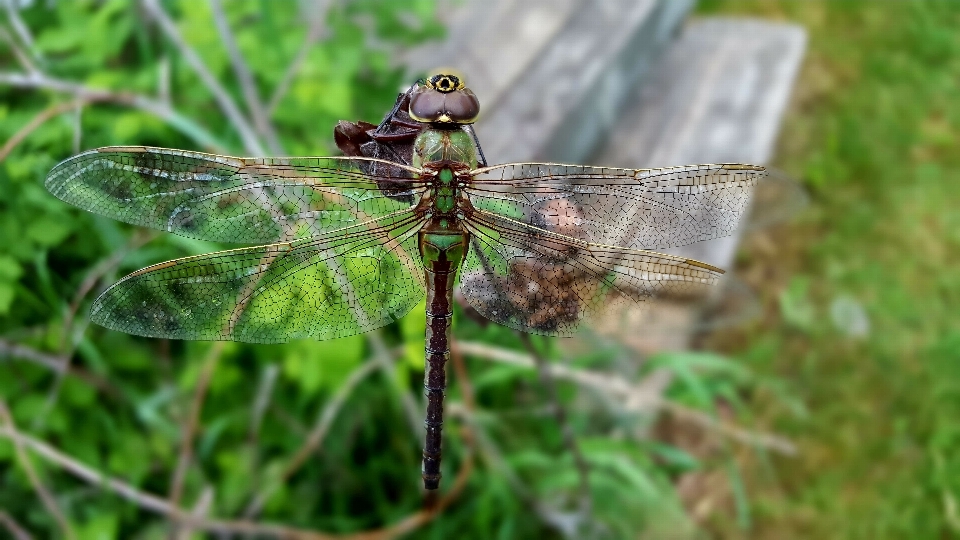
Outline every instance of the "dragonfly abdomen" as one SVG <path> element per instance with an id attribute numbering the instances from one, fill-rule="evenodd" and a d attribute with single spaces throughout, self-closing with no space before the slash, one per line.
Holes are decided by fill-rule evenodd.
<path id="1" fill-rule="evenodd" d="M 456 274 L 469 244 L 469 235 L 445 217 L 432 217 L 420 232 L 419 243 L 425 269 L 426 301 L 425 377 L 424 386 L 427 400 L 426 437 L 423 453 L 422 474 L 425 489 L 437 489 L 440 480 L 441 440 L 443 417 L 443 402 L 446 383 L 445 366 L 450 357 L 450 339 L 451 335 L 453 290 Z"/>

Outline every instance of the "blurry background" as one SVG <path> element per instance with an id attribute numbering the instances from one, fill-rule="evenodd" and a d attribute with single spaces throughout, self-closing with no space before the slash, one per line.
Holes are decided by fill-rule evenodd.
<path id="1" fill-rule="evenodd" d="M 479 2 L 88 1 L 0 0 L 0 481 L 0 538 L 315 538 L 364 533 L 364 538 L 945 538 L 960 537 L 960 318 L 953 312 L 960 301 L 960 216 L 950 189 L 960 157 L 960 4 L 948 0 L 896 2 L 637 1 Z M 76 210 L 45 192 L 42 181 L 53 164 L 84 149 L 111 144 L 157 145 L 241 155 L 321 155 L 333 153 L 332 129 L 338 119 L 378 121 L 412 80 L 440 64 L 462 70 L 485 108 L 476 130 L 491 163 L 533 158 L 632 166 L 658 166 L 715 161 L 770 162 L 803 185 L 809 199 L 791 182 L 759 201 L 743 236 L 690 249 L 702 258 L 716 257 L 735 274 L 708 306 L 671 306 L 668 314 L 619 332 L 597 327 L 572 340 L 533 339 L 536 349 L 550 360 L 568 427 L 556 423 L 553 400 L 516 333 L 457 314 L 458 359 L 451 368 L 441 511 L 424 509 L 419 477 L 423 309 L 378 333 L 328 342 L 303 341 L 280 346 L 170 342 L 133 337 L 87 325 L 87 311 L 96 294 L 127 273 L 156 262 L 226 247 L 130 227 Z"/>

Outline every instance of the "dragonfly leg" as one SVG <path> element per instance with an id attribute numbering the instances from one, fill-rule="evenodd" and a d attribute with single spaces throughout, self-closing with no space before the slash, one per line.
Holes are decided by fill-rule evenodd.
<path id="1" fill-rule="evenodd" d="M 465 124 L 463 128 L 472 138 L 474 142 L 474 145 L 478 155 L 478 167 L 487 167 L 488 165 L 476 134 L 473 128 L 473 124 Z"/>

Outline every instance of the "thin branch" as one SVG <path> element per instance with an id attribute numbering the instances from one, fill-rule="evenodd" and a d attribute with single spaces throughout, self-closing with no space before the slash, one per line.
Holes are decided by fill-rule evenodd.
<path id="1" fill-rule="evenodd" d="M 470 410 L 466 405 L 466 399 L 463 404 L 451 401 L 446 407 L 451 417 L 459 417 L 470 426 L 474 444 L 490 469 L 494 470 L 509 483 L 510 487 L 517 496 L 532 508 L 537 508 L 541 506 L 534 495 L 503 457 L 502 453 L 493 440 L 486 432 L 478 418 L 475 410 Z"/>
<path id="2" fill-rule="evenodd" d="M 96 487 L 105 488 L 144 509 L 167 517 L 199 531 L 228 535 L 247 535 L 278 538 L 284 540 L 386 540 L 400 535 L 424 524 L 434 517 L 451 503 L 454 495 L 461 492 L 472 470 L 472 461 L 466 461 L 458 472 L 449 495 L 444 497 L 435 507 L 418 511 L 394 525 L 378 530 L 346 535 L 333 535 L 278 525 L 263 524 L 245 520 L 221 520 L 197 517 L 191 512 L 173 506 L 164 498 L 142 491 L 123 481 L 105 474 L 76 460 L 44 442 L 11 429 L 7 427 L 0 427 L 0 437 L 4 437 L 30 448 L 33 452 L 77 477 Z"/>
<path id="3" fill-rule="evenodd" d="M 92 373 L 68 365 L 65 359 L 61 356 L 45 353 L 24 345 L 0 339 L 0 358 L 9 358 L 29 361 L 47 368 L 57 373 L 65 371 L 104 392 L 116 396 L 119 392 L 106 380 Z"/>
<path id="4" fill-rule="evenodd" d="M 336 537 L 324 534 L 281 526 L 259 524 L 248 521 L 231 521 L 199 519 L 183 509 L 171 506 L 167 500 L 159 496 L 144 492 L 129 484 L 86 465 L 52 447 L 46 443 L 5 427 L 0 427 L 0 435 L 30 448 L 33 452 L 94 486 L 108 489 L 114 493 L 144 509 L 170 518 L 201 530 L 223 534 L 240 534 L 267 535 L 278 538 L 296 540 L 331 540 Z"/>
<path id="5" fill-rule="evenodd" d="M 174 23 L 156 0 L 141 0 L 149 15 L 159 24 L 161 29 L 167 37 L 177 48 L 190 66 L 211 93 L 222 111 L 239 134 L 244 144 L 246 151 L 258 156 L 265 155 L 264 150 L 253 129 L 238 107 L 233 99 L 226 90 L 209 70 L 195 50 L 185 41 Z"/>
<path id="6" fill-rule="evenodd" d="M 248 433 L 248 437 L 251 443 L 255 443 L 259 435 L 262 420 L 272 395 L 279 370 L 277 364 L 271 362 L 263 371 L 261 379 L 252 405 L 251 420 Z"/>
<path id="7" fill-rule="evenodd" d="M 32 486 L 42 501 L 44 506 L 57 523 L 62 533 L 66 538 L 75 539 L 76 537 L 66 518 L 57 504 L 54 498 L 42 481 L 31 463 L 23 444 L 15 438 L 14 444 L 18 462 L 26 473 Z M 0 397 L 0 418 L 3 422 L 7 430 L 14 434 L 18 434 L 14 420 L 5 400 Z"/>
<path id="8" fill-rule="evenodd" d="M 171 63 L 168 56 L 164 55 L 158 62 L 157 89 L 157 96 L 160 102 L 168 104 L 171 102 Z"/>
<path id="9" fill-rule="evenodd" d="M 66 361 L 60 356 L 42 352 L 32 348 L 16 343 L 0 339 L 0 358 L 6 357 L 27 360 L 45 367 L 55 372 L 62 372 L 66 370 Z"/>
<path id="10" fill-rule="evenodd" d="M 104 276 L 116 269 L 127 254 L 138 249 L 162 234 L 158 231 L 137 230 L 125 245 L 114 251 L 110 256 L 96 264 L 87 274 L 77 289 L 68 307 L 67 313 L 64 319 L 64 335 L 61 345 L 61 350 L 65 355 L 69 352 L 72 357 L 72 350 L 68 350 L 66 340 L 71 331 L 76 314 L 82 301 Z"/>
<path id="11" fill-rule="evenodd" d="M 310 25 L 306 35 L 295 57 L 288 66 L 276 87 L 266 107 L 266 114 L 271 117 L 279 104 L 285 96 L 296 76 L 302 67 L 312 47 L 326 35 L 325 16 L 333 0 L 320 0 L 305 4 L 313 7 L 313 15 L 310 19 Z"/>
<path id="12" fill-rule="evenodd" d="M 116 250 L 111 256 L 97 264 L 87 275 L 77 290 L 64 318 L 60 348 L 64 366 L 57 374 L 55 380 L 49 390 L 41 413 L 35 416 L 31 426 L 34 431 L 42 424 L 54 407 L 59 396 L 66 374 L 72 370 L 72 359 L 85 327 L 79 331 L 74 327 L 74 319 L 80 303 L 102 276 L 116 267 L 128 252 L 157 237 L 160 233 L 153 231 L 135 233 L 123 248 Z M 71 335 L 78 336 L 71 340 Z"/>
<path id="13" fill-rule="evenodd" d="M 9 32 L 4 28 L 0 27 L 0 38 L 7 43 L 10 47 L 21 66 L 29 72 L 34 72 L 38 71 L 37 67 L 27 55 Z"/>
<path id="14" fill-rule="evenodd" d="M 31 535 L 16 522 L 7 512 L 0 510 L 0 522 L 7 530 L 15 540 L 33 540 Z"/>
<path id="15" fill-rule="evenodd" d="M 380 332 L 376 331 L 367 334 L 373 353 L 372 358 L 378 365 L 400 401 L 412 433 L 416 433 L 418 439 L 423 436 L 424 428 L 420 407 L 409 390 L 396 378 L 395 366 L 392 360 L 393 356 L 388 350 Z"/>
<path id="16" fill-rule="evenodd" d="M 224 348 L 224 342 L 218 341 L 213 344 L 204 361 L 194 392 L 190 409 L 183 428 L 180 449 L 176 466 L 171 481 L 171 487 L 169 495 L 169 499 L 171 507 L 178 507 L 182 494 L 185 475 L 193 457 L 193 440 L 199 426 L 200 415 L 207 390 Z"/>
<path id="17" fill-rule="evenodd" d="M 42 89 L 71 94 L 76 98 L 91 102 L 110 102 L 133 107 L 156 116 L 196 142 L 200 146 L 221 153 L 226 153 L 227 146 L 205 128 L 186 116 L 177 111 L 168 104 L 142 95 L 128 92 L 116 92 L 88 87 L 78 83 L 58 79 L 38 72 L 25 74 L 20 73 L 0 72 L 0 83 L 20 88 Z"/>
<path id="18" fill-rule="evenodd" d="M 43 58 L 39 53 L 36 48 L 33 37 L 28 28 L 20 16 L 19 12 L 14 4 L 14 0 L 0 0 L 0 2 L 4 3 L 7 11 L 8 18 L 15 32 L 24 45 L 34 57 L 37 62 L 43 62 Z"/>
<path id="19" fill-rule="evenodd" d="M 210 511 L 214 498 L 214 491 L 212 487 L 208 485 L 203 490 L 192 511 L 191 516 L 198 519 L 206 517 Z M 179 533 L 174 536 L 175 540 L 189 540 L 194 532 L 193 528 L 189 526 L 185 526 L 180 529 Z"/>
<path id="20" fill-rule="evenodd" d="M 73 110 L 88 101 L 84 99 L 78 99 L 78 100 L 56 103 L 41 111 L 22 127 L 0 147 L 0 161 L 1 163 L 13 150 L 17 146 L 28 136 L 39 127 L 52 118 L 60 114 Z"/>
<path id="21" fill-rule="evenodd" d="M 73 128 L 72 147 L 73 154 L 77 154 L 80 153 L 82 134 L 82 117 L 83 107 L 82 103 L 77 103 L 74 111 L 73 120 Z"/>
<path id="22" fill-rule="evenodd" d="M 715 419 L 709 415 L 667 400 L 615 375 L 594 373 L 561 365 L 551 365 L 549 369 L 553 376 L 573 381 L 583 386 L 591 388 L 605 395 L 615 395 L 623 400 L 626 408 L 635 411 L 665 410 L 678 418 L 715 431 L 745 444 L 763 447 L 788 455 L 796 455 L 797 447 L 786 438 L 772 434 L 753 432 Z M 480 358 L 522 367 L 533 368 L 536 362 L 528 355 L 475 342 L 460 342 L 462 353 Z"/>
<path id="23" fill-rule="evenodd" d="M 313 427 L 298 450 L 284 467 L 277 482 L 262 488 L 244 510 L 243 517 L 248 518 L 259 514 L 263 505 L 281 484 L 285 481 L 305 463 L 310 454 L 322 444 L 336 416 L 356 386 L 379 366 L 376 362 L 369 361 L 361 364 L 354 369 L 332 397 L 320 411 Z"/>
<path id="24" fill-rule="evenodd" d="M 559 398 L 556 383 L 551 374 L 551 367 L 543 356 L 536 349 L 527 333 L 519 332 L 519 337 L 535 363 L 540 378 L 541 384 L 546 390 L 557 423 L 561 431 L 564 444 L 573 457 L 579 480 L 579 494 L 578 511 L 582 519 L 590 515 L 592 507 L 592 497 L 589 482 L 589 467 L 586 460 L 581 452 L 574 433 L 566 417 L 565 409 Z"/>
<path id="25" fill-rule="evenodd" d="M 245 101 L 257 131 L 266 141 L 268 146 L 273 154 L 278 155 L 284 154 L 278 135 L 267 114 L 259 95 L 254 78 L 245 60 L 240 52 L 224 12 L 221 0 L 209 0 L 215 24 L 224 46 L 227 52 L 244 96 Z"/>

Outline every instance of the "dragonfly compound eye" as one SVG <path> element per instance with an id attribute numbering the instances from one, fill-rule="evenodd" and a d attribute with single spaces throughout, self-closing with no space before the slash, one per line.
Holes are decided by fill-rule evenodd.
<path id="1" fill-rule="evenodd" d="M 435 75 L 427 80 L 425 84 L 414 90 L 410 98 L 409 115 L 416 121 L 435 124 L 469 124 L 475 122 L 479 112 L 479 101 L 473 92 L 466 88 L 458 77 L 451 75 Z"/>

